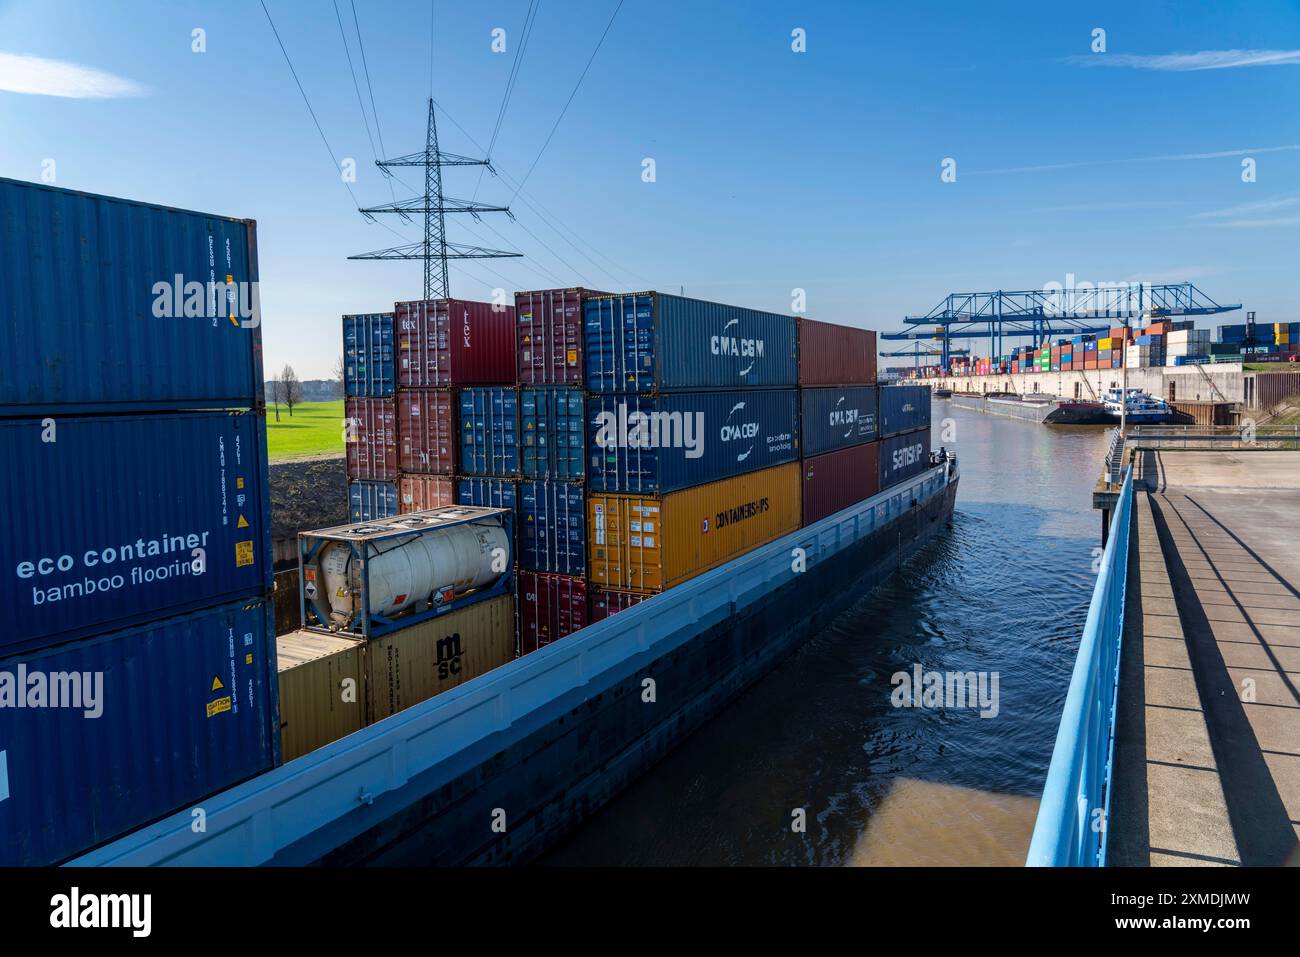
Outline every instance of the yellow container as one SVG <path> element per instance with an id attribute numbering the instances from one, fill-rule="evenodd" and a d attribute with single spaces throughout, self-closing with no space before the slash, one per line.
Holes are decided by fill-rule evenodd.
<path id="1" fill-rule="evenodd" d="M 1112 349 L 1115 341 L 1113 338 L 1104 338 L 1098 340 L 1097 349 L 1103 351 Z"/>
<path id="2" fill-rule="evenodd" d="M 659 496 L 591 493 L 588 497 L 588 580 L 606 588 L 648 594 L 660 592 L 718 566 L 800 527 L 801 515 L 801 464 L 791 463 Z"/>
<path id="3" fill-rule="evenodd" d="M 362 683 L 364 671 L 363 660 L 365 641 L 296 630 L 277 639 L 281 747 L 283 759 L 287 761 L 314 750 L 360 729 L 364 724 L 365 689 Z"/>
<path id="4" fill-rule="evenodd" d="M 514 600 L 510 594 L 477 602 L 456 611 L 410 626 L 369 642 L 365 656 L 367 720 L 373 722 L 392 715 L 512 660 L 515 655 Z"/>

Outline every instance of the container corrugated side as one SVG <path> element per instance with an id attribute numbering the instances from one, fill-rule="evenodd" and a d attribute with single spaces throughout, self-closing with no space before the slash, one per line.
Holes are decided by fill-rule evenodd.
<path id="1" fill-rule="evenodd" d="M 801 467 L 796 462 L 660 496 L 623 495 L 594 493 L 588 496 L 589 581 L 605 588 L 653 595 L 716 567 L 801 526 Z"/>
<path id="2" fill-rule="evenodd" d="M 794 317 L 654 292 L 592 298 L 584 306 L 585 365 L 588 392 L 602 393 L 673 391 L 698 389 L 791 388 L 797 385 L 796 326 Z"/>
<path id="3" fill-rule="evenodd" d="M 224 602 L 265 595 L 271 587 L 270 515 L 267 479 L 265 418 L 261 413 L 191 412 L 130 416 L 63 417 L 45 424 L 39 419 L 0 420 L 0 499 L 9 505 L 0 527 L 0 597 L 6 610 L 6 627 L 0 630 L 0 655 L 88 636 Z"/>
<path id="4" fill-rule="evenodd" d="M 227 218 L 0 178 L 0 326 L 6 330 L 4 348 L 0 350 L 0 416 L 204 408 L 251 408 L 264 398 L 260 315 L 254 307 L 258 276 L 255 224 L 249 220 Z M 208 293 L 209 282 L 226 283 L 235 284 L 235 302 Z"/>
<path id="5" fill-rule="evenodd" d="M 403 472 L 450 475 L 455 471 L 455 458 L 457 450 L 456 427 L 458 413 L 456 398 L 451 392 L 444 390 L 403 390 L 396 397 L 397 429 L 399 444 L 399 467 Z"/>
<path id="6" fill-rule="evenodd" d="M 372 723 L 403 710 L 504 664 L 515 658 L 515 632 L 514 599 L 512 595 L 502 595 L 492 599 L 474 603 L 436 618 L 415 624 L 369 642 L 365 648 L 367 720 Z"/>
<path id="7" fill-rule="evenodd" d="M 877 382 L 877 336 L 875 331 L 801 318 L 798 323 L 799 386 L 804 387 L 872 385 Z"/>
<path id="8" fill-rule="evenodd" d="M 585 496 L 581 485 L 541 480 L 524 480 L 520 485 L 519 520 L 517 524 L 517 559 L 521 567 L 528 570 L 580 576 L 585 574 L 587 553 Z"/>
<path id="9" fill-rule="evenodd" d="M 517 383 L 523 385 L 583 386 L 584 381 L 583 344 L 583 303 L 594 296 L 608 294 L 582 288 L 569 288 L 516 292 L 515 299 L 517 348 Z"/>
<path id="10" fill-rule="evenodd" d="M 879 387 L 879 423 L 881 436 L 886 437 L 927 427 L 931 424 L 931 398 L 929 386 L 893 385 Z"/>
<path id="11" fill-rule="evenodd" d="M 403 388 L 435 388 L 455 386 L 513 384 L 516 376 L 515 311 L 513 306 L 453 299 L 395 303 L 398 385 Z"/>
<path id="12" fill-rule="evenodd" d="M 398 488 L 397 483 L 373 481 L 351 481 L 349 485 L 349 511 L 352 523 L 367 522 L 396 515 L 400 513 Z"/>
<path id="13" fill-rule="evenodd" d="M 380 398 L 394 395 L 396 384 L 394 314 L 390 313 L 347 315 L 342 317 L 343 338 L 344 386 L 345 395 L 351 397 Z"/>
<path id="14" fill-rule="evenodd" d="M 540 388 L 526 387 L 520 393 L 521 469 L 525 477 L 580 481 L 585 477 L 586 445 L 585 399 L 581 390 L 570 388 Z"/>
<path id="15" fill-rule="evenodd" d="M 322 747 L 360 729 L 365 723 L 364 676 L 364 652 L 367 641 L 298 630 L 276 638 L 280 724 L 279 729 L 282 761 L 288 761 Z"/>
<path id="16" fill-rule="evenodd" d="M 429 510 L 456 504 L 455 487 L 455 480 L 448 476 L 442 476 L 419 474 L 402 474 L 398 481 L 398 509 L 401 514 Z M 478 504 L 470 501 L 461 504 Z"/>
<path id="17" fill-rule="evenodd" d="M 520 654 L 527 654 L 586 627 L 589 616 L 587 584 L 583 578 L 570 576 L 524 571 L 517 578 L 520 615 Z"/>
<path id="18" fill-rule="evenodd" d="M 880 492 L 879 443 L 875 441 L 806 458 L 802 461 L 803 475 L 802 496 L 803 524 L 807 526 Z"/>
<path id="19" fill-rule="evenodd" d="M 591 395 L 587 402 L 588 430 L 588 484 L 591 490 L 650 493 L 668 492 L 796 460 L 799 456 L 798 435 L 799 402 L 797 389 L 636 395 Z"/>
<path id="20" fill-rule="evenodd" d="M 399 448 L 397 437 L 396 406 L 394 399 L 375 399 L 355 398 L 345 400 L 346 473 L 349 479 L 393 481 L 398 478 Z"/>
<path id="21" fill-rule="evenodd" d="M 878 388 L 872 386 L 838 388 L 809 388 L 800 390 L 800 451 L 805 457 L 818 455 L 839 449 L 872 441 L 878 437 L 877 407 Z"/>
<path id="22" fill-rule="evenodd" d="M 508 477 L 519 474 L 519 393 L 513 388 L 467 388 L 459 392 L 459 470 L 463 475 Z"/>
<path id="23" fill-rule="evenodd" d="M 930 428 L 883 439 L 880 443 L 880 490 L 884 491 L 923 472 L 929 465 L 930 441 Z"/>
<path id="24" fill-rule="evenodd" d="M 590 593 L 590 619 L 592 623 L 602 620 L 643 601 L 652 596 L 637 593 L 600 588 L 591 588 Z"/>
<path id="25" fill-rule="evenodd" d="M 21 687 L 36 674 L 74 676 L 60 685 L 70 693 L 80 675 L 83 707 L 0 707 L 0 780 L 6 785 L 0 805 L 0 866 L 45 865 L 62 861 L 272 768 L 278 741 L 274 643 L 269 603 L 230 604 L 0 661 L 0 671 Z"/>
<path id="26" fill-rule="evenodd" d="M 518 529 L 520 520 L 519 508 L 520 498 L 518 479 L 482 477 L 464 477 L 456 479 L 456 504 L 481 507 L 502 508 L 511 510 L 514 517 L 514 528 Z"/>

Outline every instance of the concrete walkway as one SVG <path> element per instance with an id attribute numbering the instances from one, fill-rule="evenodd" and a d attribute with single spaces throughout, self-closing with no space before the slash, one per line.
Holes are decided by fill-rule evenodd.
<path id="1" fill-rule="evenodd" d="M 1112 801 L 1111 862 L 1117 864 L 1205 863 L 1261 865 L 1295 862 L 1300 821 L 1300 476 L 1298 452 L 1139 452 L 1137 476 L 1149 490 L 1135 495 L 1133 562 L 1139 591 L 1128 606 L 1116 746 L 1116 784 Z"/>

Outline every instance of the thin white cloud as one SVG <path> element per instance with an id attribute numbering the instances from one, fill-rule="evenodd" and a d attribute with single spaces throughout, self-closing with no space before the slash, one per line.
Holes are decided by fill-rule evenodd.
<path id="1" fill-rule="evenodd" d="M 1261 66 L 1300 65 L 1300 50 L 1207 50 L 1198 52 L 1151 55 L 1106 53 L 1066 57 L 1068 62 L 1087 67 L 1112 67 L 1174 72 L 1197 71 Z"/>
<path id="2" fill-rule="evenodd" d="M 1300 151 L 1300 144 L 1278 146 L 1199 153 L 1077 161 L 1075 162 L 967 171 L 964 175 L 988 175 L 1045 171 L 1139 163 L 1187 161 L 1247 156 L 1284 151 Z"/>
<path id="3" fill-rule="evenodd" d="M 149 91 L 137 82 L 95 68 L 74 63 L 27 55 L 0 52 L 0 91 L 22 94 L 94 99 L 143 96 Z"/>
<path id="4" fill-rule="evenodd" d="M 1263 228 L 1300 225 L 1300 217 L 1287 217 L 1262 218 L 1248 219 L 1237 219 L 1215 222 L 1207 224 L 1217 227 L 1230 228 Z"/>
<path id="5" fill-rule="evenodd" d="M 1285 196 L 1242 204 L 1222 209 L 1202 212 L 1194 215 L 1192 219 L 1221 219 L 1238 218 L 1258 213 L 1271 212 L 1276 210 L 1300 205 L 1300 196 Z"/>
<path id="6" fill-rule="evenodd" d="M 1137 201 L 1107 201 L 1091 203 L 1082 203 L 1034 208 L 1028 211 L 1032 213 L 1098 212 L 1167 208 L 1182 205 L 1186 202 L 1182 200 L 1141 200 Z"/>

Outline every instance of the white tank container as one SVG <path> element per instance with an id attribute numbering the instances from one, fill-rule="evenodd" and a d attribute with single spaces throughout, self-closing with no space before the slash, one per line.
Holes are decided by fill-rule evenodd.
<path id="1" fill-rule="evenodd" d="M 419 513 L 310 534 L 331 540 L 322 545 L 306 588 L 308 599 L 323 598 L 328 604 L 331 629 L 349 630 L 359 627 L 359 622 L 375 616 L 392 618 L 406 611 L 446 605 L 468 592 L 490 588 L 509 572 L 512 560 L 510 539 L 505 526 L 490 510 L 465 508 Z M 465 515 L 471 512 L 483 513 L 488 521 L 464 522 Z M 319 593 L 313 583 L 319 578 Z"/>

